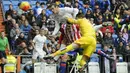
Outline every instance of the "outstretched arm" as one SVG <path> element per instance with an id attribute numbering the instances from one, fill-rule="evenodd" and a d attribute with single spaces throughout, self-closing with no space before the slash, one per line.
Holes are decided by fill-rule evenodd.
<path id="1" fill-rule="evenodd" d="M 81 20 L 72 19 L 74 18 L 67 18 L 67 21 L 72 24 L 79 24 L 79 21 Z"/>
<path id="2" fill-rule="evenodd" d="M 95 30 L 96 31 L 97 31 L 104 26 L 100 25 L 95 25 L 97 26 L 93 26 Z"/>
<path id="3" fill-rule="evenodd" d="M 76 8 L 72 8 L 67 7 L 63 8 L 60 8 L 60 10 L 65 11 L 63 12 L 71 14 L 73 18 L 76 18 L 77 13 L 78 15 L 79 10 Z"/>
<path id="4" fill-rule="evenodd" d="M 54 31 L 52 34 L 52 35 L 56 35 L 59 31 L 60 29 L 60 25 L 56 20 Z"/>

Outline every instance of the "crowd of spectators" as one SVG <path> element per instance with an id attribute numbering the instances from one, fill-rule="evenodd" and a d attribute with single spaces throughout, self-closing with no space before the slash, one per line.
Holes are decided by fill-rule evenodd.
<path id="1" fill-rule="evenodd" d="M 117 54 L 125 55 L 130 54 L 130 26 L 128 21 L 125 25 L 121 25 L 115 22 L 114 18 L 120 19 L 129 18 L 130 16 L 126 14 L 123 12 L 127 7 L 127 6 L 124 1 L 126 0 L 119 1 L 121 0 L 116 0 L 116 2 L 113 1 L 115 0 L 86 0 L 80 1 L 76 0 L 67 2 L 61 1 L 50 0 L 46 3 L 42 2 L 43 3 L 37 2 L 36 1 L 36 6 L 33 7 L 26 12 L 22 11 L 19 7 L 20 3 L 18 5 L 18 9 L 14 10 L 12 4 L 9 5 L 9 11 L 8 9 L 5 13 L 5 17 L 6 19 L 3 23 L 4 26 L 5 24 L 6 32 L 7 36 L 10 44 L 11 50 L 15 55 L 32 55 L 33 48 L 32 43 L 33 38 L 37 35 L 39 34 L 39 29 L 43 28 L 43 29 L 47 31 L 46 38 L 47 36 L 46 46 L 47 44 L 47 49 L 43 48 L 43 50 L 47 52 L 49 54 L 54 52 L 58 49 L 60 49 L 56 47 L 58 46 L 59 35 L 52 37 L 48 37 L 48 33 L 50 35 L 53 31 L 55 27 L 55 21 L 51 20 L 52 21 L 48 21 L 51 14 L 53 14 L 48 8 L 48 7 L 51 3 L 55 3 L 60 7 L 71 7 L 78 8 L 80 13 L 83 13 L 87 19 L 88 19 L 95 25 L 99 25 L 103 23 L 104 22 L 108 22 L 106 21 L 112 22 L 112 25 L 105 27 L 102 28 L 96 33 L 97 37 L 97 49 L 101 49 L 105 51 L 106 52 L 115 49 Z"/>

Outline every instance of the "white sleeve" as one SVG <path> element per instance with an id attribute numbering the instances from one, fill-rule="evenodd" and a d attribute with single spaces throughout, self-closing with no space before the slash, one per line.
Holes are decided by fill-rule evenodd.
<path id="1" fill-rule="evenodd" d="M 60 26 L 58 22 L 56 21 L 54 30 L 52 34 L 52 35 L 56 35 L 60 29 Z"/>
<path id="2" fill-rule="evenodd" d="M 95 31 L 97 31 L 104 26 L 100 25 L 94 25 L 96 26 L 92 26 L 94 27 Z"/>
<path id="3" fill-rule="evenodd" d="M 103 34 L 99 29 L 98 32 L 101 36 L 103 39 Z"/>
<path id="4" fill-rule="evenodd" d="M 77 13 L 78 15 L 79 10 L 77 8 L 73 8 L 65 7 L 66 8 L 61 8 L 61 11 L 62 9 L 65 13 L 69 13 L 72 14 L 73 18 L 76 18 Z"/>
<path id="5" fill-rule="evenodd" d="M 127 24 L 123 24 L 121 29 L 121 33 L 123 31 L 126 25 Z"/>

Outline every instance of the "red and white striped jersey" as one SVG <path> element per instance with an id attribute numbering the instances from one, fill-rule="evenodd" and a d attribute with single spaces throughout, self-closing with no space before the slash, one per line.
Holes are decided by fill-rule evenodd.
<path id="1" fill-rule="evenodd" d="M 61 44 L 62 40 L 65 39 L 67 40 L 67 42 L 71 43 L 80 38 L 81 36 L 79 29 L 79 26 L 75 24 L 71 25 L 69 28 L 70 29 L 66 29 L 68 28 L 67 26 L 69 25 L 63 24 L 61 27 L 61 35 L 59 39 L 59 44 Z"/>

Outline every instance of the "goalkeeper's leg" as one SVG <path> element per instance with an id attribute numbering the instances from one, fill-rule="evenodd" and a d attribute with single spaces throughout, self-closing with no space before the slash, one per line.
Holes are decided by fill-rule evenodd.
<path id="1" fill-rule="evenodd" d="M 56 56 L 64 54 L 72 50 L 76 49 L 80 47 L 78 44 L 74 43 L 71 44 L 66 47 L 67 48 L 61 49 L 59 50 L 54 53 L 53 53 L 49 55 L 45 56 L 45 58 L 50 58 L 51 56 L 51 58 Z"/>

